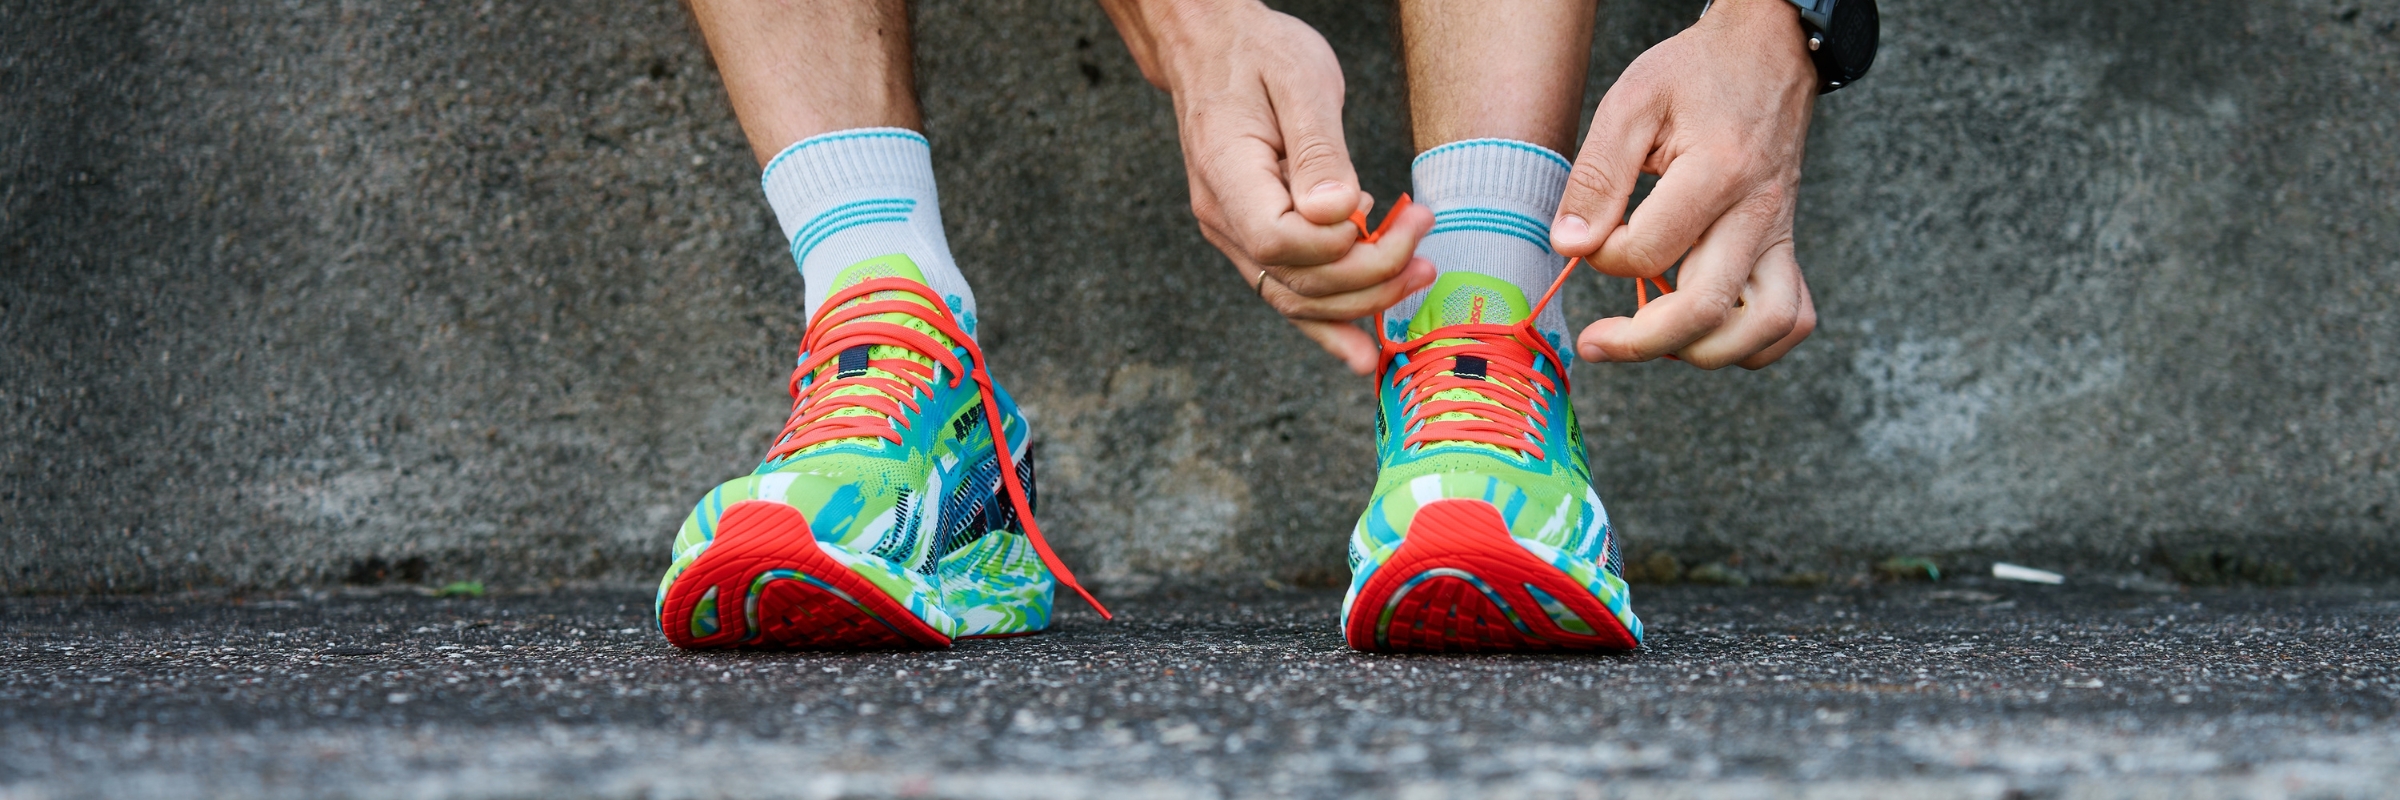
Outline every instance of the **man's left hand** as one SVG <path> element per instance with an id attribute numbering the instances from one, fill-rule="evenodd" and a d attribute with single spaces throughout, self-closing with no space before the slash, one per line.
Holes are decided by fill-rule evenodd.
<path id="1" fill-rule="evenodd" d="M 1817 317 L 1792 246 L 1795 197 L 1817 82 L 1794 7 L 1784 0 L 1717 0 L 1700 22 L 1645 52 L 1624 71 L 1599 105 L 1552 227 L 1553 249 L 1567 256 L 1583 256 L 1607 274 L 1637 278 L 1661 275 L 1681 260 L 1675 291 L 1649 303 L 1633 316 L 1598 320 L 1579 335 L 1577 353 L 1589 361 L 1645 361 L 1669 354 L 1707 370 L 1734 364 L 1757 370 L 1778 359 L 1812 332 Z M 1641 174 L 1660 176 L 1652 191 L 1628 219 L 1624 213 Z"/>

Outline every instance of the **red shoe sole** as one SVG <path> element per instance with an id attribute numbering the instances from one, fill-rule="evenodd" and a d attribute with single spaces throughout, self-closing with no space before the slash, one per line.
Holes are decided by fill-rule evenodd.
<path id="1" fill-rule="evenodd" d="M 734 504 L 720 516 L 717 534 L 706 552 L 673 581 L 659 617 L 663 632 L 674 645 L 685 648 L 755 647 L 833 649 L 948 648 L 952 640 L 929 626 L 871 582 L 821 550 L 802 513 L 781 503 L 753 500 Z M 713 589 L 716 600 L 716 632 L 704 634 L 694 630 L 694 612 Z M 752 603 L 759 631 L 749 631 Z"/>
<path id="2" fill-rule="evenodd" d="M 1634 649 L 1638 643 L 1619 619 L 1569 575 L 1516 544 L 1503 518 L 1491 504 L 1472 500 L 1441 500 L 1423 506 L 1412 521 L 1400 548 L 1368 581 L 1352 604 L 1344 636 L 1352 648 L 1368 651 L 1409 652 L 1542 652 Z M 1566 630 L 1554 616 L 1561 609 L 1593 630 L 1588 634 Z M 1555 609 L 1547 609 L 1534 593 L 1545 595 Z"/>

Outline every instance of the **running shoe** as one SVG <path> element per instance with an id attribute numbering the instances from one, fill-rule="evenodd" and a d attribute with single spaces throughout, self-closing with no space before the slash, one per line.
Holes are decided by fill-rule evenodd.
<path id="1" fill-rule="evenodd" d="M 790 386 L 795 405 L 787 422 L 756 472 L 721 485 L 703 497 L 681 527 L 654 606 L 664 635 L 678 647 L 875 648 L 948 646 L 954 639 L 1030 634 L 1048 627 L 1057 582 L 1091 600 L 1047 545 L 1033 519 L 1035 492 L 1027 421 L 987 372 L 981 350 L 907 257 L 891 254 L 844 269 L 807 331 Z"/>
<path id="2" fill-rule="evenodd" d="M 1380 471 L 1372 499 L 1350 538 L 1348 559 L 1354 575 L 1342 611 L 1346 642 L 1358 650 L 1436 652 L 1629 650 L 1641 642 L 1641 625 L 1629 606 L 1619 544 L 1591 480 L 1580 430 L 1569 401 L 1566 363 L 1532 324 L 1539 310 L 1510 282 L 1472 273 L 1450 272 L 1432 284 L 1421 310 L 1402 329 L 1378 331 L 1384 343 L 1376 425 Z"/>

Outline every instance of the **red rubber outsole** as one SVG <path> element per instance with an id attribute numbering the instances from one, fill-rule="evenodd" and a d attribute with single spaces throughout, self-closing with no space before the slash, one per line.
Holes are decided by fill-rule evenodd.
<path id="1" fill-rule="evenodd" d="M 733 504 L 720 517 L 715 541 L 670 586 L 659 620 L 666 637 L 677 647 L 693 649 L 744 647 L 792 649 L 876 649 L 949 647 L 951 639 L 930 627 L 879 588 L 821 550 L 802 513 L 782 503 L 753 500 Z M 713 588 L 716 594 L 716 632 L 704 634 L 694 631 L 693 614 Z M 755 590 L 758 632 L 750 631 L 748 605 Z"/>
<path id="2" fill-rule="evenodd" d="M 1371 576 L 1352 604 L 1344 635 L 1349 646 L 1362 651 L 1447 653 L 1630 650 L 1639 645 L 1621 621 L 1568 574 L 1516 544 L 1503 518 L 1491 504 L 1473 500 L 1440 500 L 1421 507 L 1411 523 L 1399 550 Z M 1588 635 L 1564 629 L 1534 596 L 1536 590 L 1594 631 Z"/>

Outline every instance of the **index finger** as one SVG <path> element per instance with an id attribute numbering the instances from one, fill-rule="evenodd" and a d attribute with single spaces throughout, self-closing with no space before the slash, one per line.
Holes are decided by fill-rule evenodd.
<path id="1" fill-rule="evenodd" d="M 1590 257 L 1624 220 L 1624 213 L 1660 130 L 1661 117 L 1644 85 L 1637 81 L 1613 87 L 1595 111 L 1591 128 L 1577 154 L 1551 228 L 1551 248 L 1560 255 Z"/>
<path id="2" fill-rule="evenodd" d="M 1650 194 L 1636 207 L 1625 224 L 1612 232 L 1592 257 L 1593 264 L 1607 274 L 1629 276 L 1656 276 L 1664 273 L 1693 248 L 1695 242 L 1743 197 L 1743 172 L 1724 156 L 1691 152 L 1668 164 Z"/>
<path id="3" fill-rule="evenodd" d="M 1352 291 L 1391 280 L 1408 266 L 1417 245 L 1434 226 L 1434 215 L 1424 207 L 1412 204 L 1389 212 L 1376 241 L 1358 241 L 1337 259 L 1320 265 L 1268 267 L 1269 272 L 1285 287 L 1303 296 L 1318 297 Z M 1346 220 L 1343 224 L 1356 236 L 1359 227 Z"/>
<path id="4" fill-rule="evenodd" d="M 1578 354 L 1591 361 L 1646 361 L 1680 350 L 1722 326 L 1734 310 L 1756 261 L 1760 230 L 1772 221 L 1771 211 L 1749 208 L 1717 216 L 1680 274 L 1675 290 L 1645 304 L 1634 316 L 1603 319 L 1588 327 L 1578 338 Z"/>

